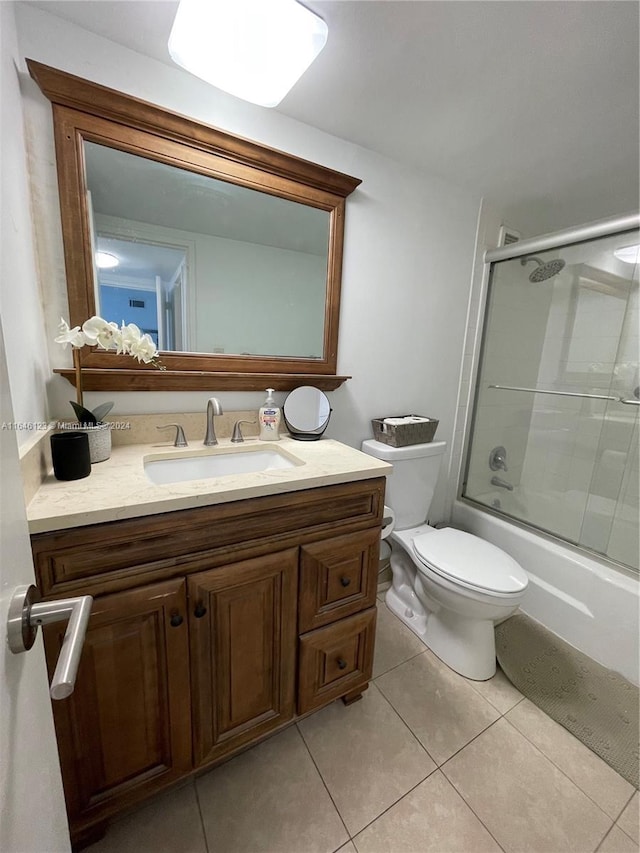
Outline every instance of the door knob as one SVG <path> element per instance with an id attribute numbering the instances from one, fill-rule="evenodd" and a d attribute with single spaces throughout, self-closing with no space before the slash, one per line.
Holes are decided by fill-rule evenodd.
<path id="1" fill-rule="evenodd" d="M 85 635 L 93 601 L 92 596 L 85 596 L 42 602 L 40 592 L 35 585 L 16 587 L 8 609 L 7 628 L 8 643 L 11 653 L 18 654 L 25 652 L 32 648 L 36 638 L 38 626 L 68 620 L 67 626 L 50 688 L 51 698 L 56 700 L 66 698 L 73 692 Z"/>

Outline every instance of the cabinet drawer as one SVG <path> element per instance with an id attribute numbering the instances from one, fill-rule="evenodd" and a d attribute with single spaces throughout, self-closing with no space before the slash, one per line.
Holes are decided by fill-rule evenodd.
<path id="1" fill-rule="evenodd" d="M 302 714 L 319 707 L 366 684 L 370 678 L 372 672 L 375 630 L 377 611 L 374 607 L 365 611 L 309 633 L 300 637 L 299 656 L 299 680 L 298 713 Z"/>
<path id="2" fill-rule="evenodd" d="M 375 602 L 379 556 L 380 529 L 376 527 L 362 532 L 344 535 L 301 547 L 300 574 L 299 628 L 301 633 L 323 626 L 372 606 Z"/>

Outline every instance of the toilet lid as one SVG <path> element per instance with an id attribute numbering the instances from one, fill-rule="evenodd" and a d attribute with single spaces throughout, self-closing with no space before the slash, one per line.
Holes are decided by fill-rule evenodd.
<path id="1" fill-rule="evenodd" d="M 438 574 L 467 586 L 504 594 L 522 592 L 528 585 L 527 575 L 520 565 L 501 549 L 478 537 L 452 528 L 443 528 L 416 536 L 413 542 L 414 550 L 419 559 Z"/>

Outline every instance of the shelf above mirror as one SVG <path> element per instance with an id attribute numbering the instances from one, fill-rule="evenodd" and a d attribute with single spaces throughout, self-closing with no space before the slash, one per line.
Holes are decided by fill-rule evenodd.
<path id="1" fill-rule="evenodd" d="M 333 391 L 352 377 L 347 375 L 264 373 L 237 373 L 182 371 L 172 370 L 162 371 L 142 369 L 123 370 L 82 368 L 82 386 L 85 391 L 197 391 L 201 390 L 214 391 L 262 391 L 268 387 L 278 391 L 290 391 L 301 386 L 311 385 L 324 391 Z M 64 368 L 53 370 L 75 386 L 76 378 L 74 370 Z"/>

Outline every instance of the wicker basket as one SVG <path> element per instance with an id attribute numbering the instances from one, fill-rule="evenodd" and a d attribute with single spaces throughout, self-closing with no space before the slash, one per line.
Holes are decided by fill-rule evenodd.
<path id="1" fill-rule="evenodd" d="M 429 418 L 424 422 L 393 425 L 384 423 L 384 418 L 372 419 L 372 424 L 375 440 L 394 447 L 402 447 L 415 444 L 426 443 L 433 441 L 439 421 L 435 419 Z M 425 417 L 416 415 L 400 415 L 392 417 Z"/>

